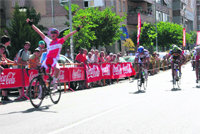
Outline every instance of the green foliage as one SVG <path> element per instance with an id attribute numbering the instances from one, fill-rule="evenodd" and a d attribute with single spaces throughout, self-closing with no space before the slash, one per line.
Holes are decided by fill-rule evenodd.
<path id="1" fill-rule="evenodd" d="M 79 26 L 83 26 L 79 33 L 78 33 L 74 36 L 73 41 L 77 50 L 80 47 L 90 48 L 94 46 L 96 47 L 100 46 L 104 46 L 113 44 L 115 41 L 119 40 L 122 33 L 120 29 L 121 25 L 120 23 L 124 21 L 125 17 L 121 17 L 112 12 L 111 8 L 107 8 L 102 11 L 99 10 L 99 8 L 95 8 L 77 9 L 76 7 L 76 12 L 74 12 L 73 21 L 73 25 L 74 29 Z M 65 35 L 69 33 L 69 30 L 65 32 Z M 66 44 L 69 44 L 69 40 L 68 43 Z"/>
<path id="2" fill-rule="evenodd" d="M 154 25 L 149 23 L 144 23 L 141 29 L 140 44 L 144 46 L 151 47 L 149 46 L 154 45 L 155 47 L 156 41 L 156 37 L 157 35 L 158 42 L 158 46 L 162 48 L 167 47 L 165 48 L 170 48 L 172 44 L 175 44 L 179 46 L 182 46 L 183 42 L 183 28 L 181 25 L 173 23 L 167 22 L 160 22 L 158 23 L 157 24 L 157 33 L 156 35 L 155 23 Z M 186 39 L 187 43 L 192 44 L 194 44 L 196 40 L 196 32 L 192 31 L 194 32 L 188 33 L 186 33 Z M 132 38 L 135 44 L 136 42 L 137 44 L 137 32 L 136 30 L 133 34 Z"/>
<path id="3" fill-rule="evenodd" d="M 40 14 L 36 14 L 38 13 L 33 8 L 29 9 L 28 8 L 26 12 L 20 12 L 19 7 L 17 4 L 14 9 L 14 10 L 11 21 L 8 28 L 7 29 L 9 35 L 11 39 L 11 46 L 9 49 L 11 56 L 11 58 L 14 58 L 18 51 L 24 47 L 25 40 L 31 42 L 31 46 L 30 50 L 33 51 L 38 45 L 38 41 L 41 40 L 40 36 L 26 23 L 26 19 L 29 18 L 34 20 L 34 24 L 39 27 L 39 28 L 44 29 L 44 27 L 40 26 L 37 25 L 40 19 Z"/>

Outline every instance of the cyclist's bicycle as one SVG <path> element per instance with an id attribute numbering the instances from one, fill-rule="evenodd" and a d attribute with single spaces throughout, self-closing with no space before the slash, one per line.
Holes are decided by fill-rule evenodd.
<path id="1" fill-rule="evenodd" d="M 43 99 L 47 96 L 49 95 L 51 99 L 51 101 L 55 104 L 57 104 L 59 101 L 61 97 L 61 85 L 59 81 L 59 80 L 53 84 L 52 83 L 53 79 L 51 75 L 51 68 L 49 69 L 49 73 L 46 73 L 46 72 L 45 68 L 38 67 L 38 76 L 34 77 L 31 81 L 28 90 L 29 96 L 31 104 L 36 108 L 39 108 L 42 103 Z M 45 76 L 49 78 L 45 81 L 44 78 Z"/>
<path id="2" fill-rule="evenodd" d="M 173 67 L 173 75 L 172 73 L 173 77 L 173 82 L 172 80 L 173 84 L 173 88 L 174 90 L 177 86 L 178 89 L 180 89 L 181 80 L 180 82 L 181 78 L 179 75 L 180 74 L 179 71 L 179 60 L 175 60 L 173 64 L 174 64 Z"/>
<path id="3" fill-rule="evenodd" d="M 139 76 L 139 77 L 137 81 L 138 92 L 145 92 L 147 88 L 148 73 L 148 72 L 145 68 L 145 63 L 137 63 L 135 64 L 139 64 L 139 74 L 138 72 Z M 143 91 L 142 89 L 143 86 Z"/>

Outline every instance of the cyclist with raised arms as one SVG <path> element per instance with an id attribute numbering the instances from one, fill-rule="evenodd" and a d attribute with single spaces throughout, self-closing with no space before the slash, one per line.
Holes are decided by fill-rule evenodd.
<path id="1" fill-rule="evenodd" d="M 199 45 L 195 47 L 194 50 L 194 54 L 193 52 L 194 56 L 193 54 L 195 62 L 196 78 L 196 83 L 198 83 L 199 79 L 199 67 L 200 53 L 200 46 Z"/>
<path id="2" fill-rule="evenodd" d="M 135 55 L 135 63 L 145 63 L 146 64 L 145 68 L 145 72 L 147 75 L 149 67 L 150 59 L 149 51 L 143 48 L 145 47 L 141 46 L 140 47 L 139 46 Z M 136 64 L 137 69 L 136 71 L 138 74 L 139 70 L 139 64 Z"/>
<path id="3" fill-rule="evenodd" d="M 54 70 L 53 84 L 54 83 L 57 81 L 59 74 L 60 70 L 58 66 L 57 62 L 59 58 L 59 54 L 60 54 L 62 48 L 62 44 L 71 36 L 80 30 L 80 28 L 79 26 L 76 30 L 61 38 L 58 38 L 59 34 L 59 30 L 55 28 L 52 28 L 50 31 L 51 40 L 50 38 L 49 38 L 34 25 L 32 21 L 29 18 L 26 20 L 29 25 L 37 32 L 46 43 L 47 47 L 47 53 L 46 58 L 42 64 L 42 68 L 43 67 L 47 69 L 49 68 L 49 64 Z"/>
<path id="4" fill-rule="evenodd" d="M 181 74 L 181 69 L 182 61 L 181 63 L 182 59 L 184 63 L 185 61 L 185 56 L 183 54 L 182 49 L 177 46 L 178 45 L 173 45 L 173 46 L 168 55 L 167 58 L 168 60 L 171 56 L 171 62 L 172 76 L 173 78 L 174 64 L 176 62 L 177 62 L 179 67 L 179 77 L 181 77 L 182 73 Z"/>

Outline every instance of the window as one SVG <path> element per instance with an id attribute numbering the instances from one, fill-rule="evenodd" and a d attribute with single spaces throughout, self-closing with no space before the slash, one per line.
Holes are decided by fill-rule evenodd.
<path id="1" fill-rule="evenodd" d="M 122 9 L 121 0 L 119 0 L 119 12 L 123 11 L 120 9 Z"/>
<path id="2" fill-rule="evenodd" d="M 200 25 L 198 25 L 198 32 L 200 29 Z"/>
<path id="3" fill-rule="evenodd" d="M 123 12 L 126 12 L 126 5 L 124 0 L 123 3 Z"/>
<path id="4" fill-rule="evenodd" d="M 200 15 L 198 15 L 198 20 L 200 20 Z"/>
<path id="5" fill-rule="evenodd" d="M 111 0 L 110 3 L 111 6 L 114 6 L 114 0 Z"/>
<path id="6" fill-rule="evenodd" d="M 89 6 L 89 1 L 84 1 L 84 8 L 90 7 Z"/>

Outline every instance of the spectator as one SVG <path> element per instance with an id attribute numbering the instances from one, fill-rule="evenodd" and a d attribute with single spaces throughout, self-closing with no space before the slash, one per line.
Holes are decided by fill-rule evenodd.
<path id="1" fill-rule="evenodd" d="M 113 54 L 111 61 L 111 62 L 116 63 L 117 63 L 117 55 L 115 54 Z"/>
<path id="2" fill-rule="evenodd" d="M 71 60 L 72 58 L 71 59 L 71 54 L 69 49 L 67 49 L 65 55 L 65 56 Z"/>
<path id="3" fill-rule="evenodd" d="M 82 63 L 86 63 L 87 61 L 86 56 L 83 52 L 83 48 L 81 48 L 78 55 L 77 55 L 75 59 L 77 61 L 75 62 Z"/>
<path id="4" fill-rule="evenodd" d="M 20 64 L 19 69 L 21 67 L 22 69 L 26 68 L 24 67 L 27 66 L 29 60 L 30 54 L 30 53 L 29 49 L 31 44 L 29 43 L 31 42 L 26 41 L 24 45 L 24 48 L 19 51 L 17 55 L 17 63 Z M 19 96 L 16 100 L 18 101 L 25 100 L 28 99 L 24 97 L 24 92 L 22 91 L 25 91 L 20 88 L 19 91 Z"/>
<path id="5" fill-rule="evenodd" d="M 83 49 L 83 52 L 86 56 L 88 52 L 87 49 Z"/>
<path id="6" fill-rule="evenodd" d="M 45 46 L 45 42 L 42 40 L 38 42 L 39 47 L 38 48 L 40 52 L 40 55 L 39 56 L 43 55 L 41 54 L 47 51 L 46 47 Z"/>
<path id="7" fill-rule="evenodd" d="M 0 64 L 3 66 L 0 66 L 0 74 L 3 70 L 3 68 L 8 68 L 7 64 L 10 63 L 14 63 L 14 62 L 6 58 L 5 51 L 6 51 L 6 47 L 4 45 L 0 45 Z M 5 89 L 3 90 L 2 91 L 2 96 L 1 101 L 4 102 L 2 101 L 7 101 L 7 102 L 11 101 L 8 97 L 8 93 Z"/>
<path id="8" fill-rule="evenodd" d="M 119 63 L 120 63 L 120 60 L 121 54 L 119 53 L 118 52 L 116 62 Z"/>
<path id="9" fill-rule="evenodd" d="M 87 58 L 87 62 L 89 63 L 93 63 L 92 57 L 92 53 L 90 52 L 89 51 Z"/>
<path id="10" fill-rule="evenodd" d="M 11 42 L 10 44 L 10 38 L 7 36 L 5 35 L 1 37 L 1 42 L 6 48 L 5 53 L 4 53 L 8 59 L 10 55 L 9 56 L 9 52 L 7 48 L 9 45 L 10 47 Z"/>
<path id="11" fill-rule="evenodd" d="M 108 63 L 112 61 L 113 53 L 109 53 L 109 54 L 106 58 L 106 62 L 108 62 Z"/>
<path id="12" fill-rule="evenodd" d="M 95 50 L 94 59 L 93 58 L 93 63 L 99 63 L 99 51 L 97 50 Z"/>
<path id="13" fill-rule="evenodd" d="M 4 55 L 5 58 L 7 58 L 11 55 L 9 55 L 9 52 L 7 48 L 9 45 L 10 47 L 11 42 L 10 44 L 10 38 L 7 36 L 5 35 L 1 37 L 1 43 L 5 46 L 5 50 L 3 55 Z M 5 101 L 10 101 L 10 99 L 8 97 L 8 91 L 6 90 L 2 90 L 2 100 Z M 4 65 L 3 68 L 8 68 L 8 66 L 6 65 Z"/>
<path id="14" fill-rule="evenodd" d="M 40 51 L 37 47 L 34 51 L 34 52 L 32 55 L 31 54 L 29 59 L 30 69 L 37 69 L 38 66 L 41 65 L 40 62 Z"/>
<path id="15" fill-rule="evenodd" d="M 106 62 L 105 61 L 105 55 L 104 51 L 101 51 L 100 54 L 99 62 L 102 63 Z"/>

